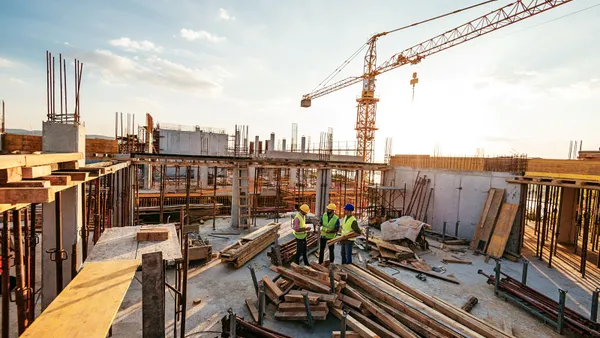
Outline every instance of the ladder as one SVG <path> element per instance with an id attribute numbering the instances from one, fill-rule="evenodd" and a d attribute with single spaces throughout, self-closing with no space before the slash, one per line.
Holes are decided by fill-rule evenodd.
<path id="1" fill-rule="evenodd" d="M 251 215 L 249 187 L 249 170 L 248 166 L 239 166 L 234 170 L 238 170 L 238 185 L 239 197 L 238 220 L 238 228 L 245 228 L 249 229 L 251 225 Z"/>

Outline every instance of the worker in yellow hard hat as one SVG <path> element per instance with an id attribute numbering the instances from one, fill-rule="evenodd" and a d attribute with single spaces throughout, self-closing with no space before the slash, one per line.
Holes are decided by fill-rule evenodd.
<path id="1" fill-rule="evenodd" d="M 296 215 L 292 222 L 292 226 L 293 234 L 296 240 L 296 248 L 295 263 L 299 264 L 301 254 L 303 259 L 305 266 L 309 266 L 309 263 L 307 255 L 307 240 L 306 242 L 307 233 L 311 228 L 305 226 L 306 222 L 306 216 L 310 211 L 310 206 L 304 204 L 299 207 L 299 211 Z"/>
<path id="2" fill-rule="evenodd" d="M 330 203 L 327 207 L 327 211 L 322 216 L 320 221 L 321 231 L 320 243 L 319 264 L 323 264 L 325 248 L 328 241 L 335 238 L 337 233 L 340 228 L 340 224 L 339 217 L 335 214 L 336 208 L 336 204 Z M 329 259 L 330 263 L 334 263 L 334 245 L 330 245 L 332 246 L 328 246 L 329 252 Z"/>

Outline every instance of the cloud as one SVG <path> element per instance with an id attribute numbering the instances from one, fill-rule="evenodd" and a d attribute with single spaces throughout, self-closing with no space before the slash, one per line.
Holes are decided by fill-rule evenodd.
<path id="1" fill-rule="evenodd" d="M 189 41 L 194 41 L 199 39 L 208 41 L 213 43 L 217 43 L 226 40 L 226 38 L 217 36 L 210 33 L 204 30 L 196 31 L 190 29 L 182 28 L 180 31 L 180 36 Z"/>
<path id="2" fill-rule="evenodd" d="M 152 42 L 147 40 L 139 41 L 133 40 L 126 37 L 122 37 L 118 39 L 110 40 L 109 42 L 112 46 L 119 47 L 129 52 L 142 51 L 147 51 L 160 52 L 164 49 L 162 47 L 157 45 Z"/>
<path id="3" fill-rule="evenodd" d="M 182 90 L 202 94 L 216 94 L 222 89 L 220 82 L 227 77 L 232 76 L 228 72 L 217 66 L 207 69 L 190 68 L 155 56 L 135 59 L 118 55 L 106 50 L 97 50 L 82 57 L 90 67 L 102 75 L 103 79 L 108 83 L 122 83 L 141 82 L 153 85 L 166 87 L 175 90 Z"/>
<path id="4" fill-rule="evenodd" d="M 219 18 L 223 20 L 230 21 L 234 21 L 235 19 L 235 17 L 230 15 L 228 11 L 222 8 L 220 8 L 219 11 Z"/>
<path id="5" fill-rule="evenodd" d="M 10 77 L 9 80 L 11 82 L 19 85 L 23 85 L 27 83 L 23 80 L 18 78 Z"/>
<path id="6" fill-rule="evenodd" d="M 7 67 L 5 68 L 11 67 L 13 67 L 17 64 L 7 59 L 0 57 L 0 67 Z"/>

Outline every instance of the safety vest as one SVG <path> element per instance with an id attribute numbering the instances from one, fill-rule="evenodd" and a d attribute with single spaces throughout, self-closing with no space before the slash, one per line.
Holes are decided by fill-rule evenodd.
<path id="1" fill-rule="evenodd" d="M 297 239 L 304 239 L 307 237 L 307 233 L 305 232 L 297 232 L 294 230 L 293 229 L 293 225 L 292 223 L 292 228 L 294 237 Z M 295 217 L 297 219 L 299 219 L 299 224 L 300 228 L 304 227 L 305 225 L 305 217 L 300 214 L 300 212 L 298 212 Z"/>
<path id="2" fill-rule="evenodd" d="M 354 221 L 356 221 L 355 217 L 354 216 L 350 216 L 350 217 L 345 216 L 343 220 L 342 229 L 342 236 L 350 233 L 355 231 L 352 229 L 352 225 Z M 355 241 L 355 238 L 352 238 L 348 240 Z"/>
<path id="3" fill-rule="evenodd" d="M 326 212 L 322 217 L 322 218 L 321 222 L 323 226 L 321 232 L 321 236 L 329 239 L 333 239 L 336 235 L 336 233 L 326 233 L 327 231 L 331 231 L 335 230 L 335 226 L 338 220 L 338 216 L 334 214 L 331 219 L 328 219 L 328 215 Z"/>

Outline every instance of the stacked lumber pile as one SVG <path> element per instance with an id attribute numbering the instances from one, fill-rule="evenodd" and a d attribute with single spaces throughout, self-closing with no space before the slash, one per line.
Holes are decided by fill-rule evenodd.
<path id="1" fill-rule="evenodd" d="M 344 265 L 342 269 L 347 272 L 347 284 L 343 290 L 343 297 L 349 296 L 356 302 L 355 307 L 346 303 L 341 307 L 334 306 L 330 310 L 336 317 L 341 318 L 343 309 L 349 310 L 349 314 L 346 319 L 347 325 L 362 337 L 505 337 L 512 337 L 499 329 L 468 313 L 436 297 L 432 297 L 410 287 L 399 280 L 372 266 L 368 265 L 365 269 L 354 265 Z"/>
<path id="2" fill-rule="evenodd" d="M 293 260 L 296 253 L 296 244 L 295 239 L 293 239 L 280 245 L 280 251 L 282 263 L 285 265 L 289 263 Z M 307 235 L 307 250 L 310 254 L 310 249 L 318 246 L 319 240 L 319 235 L 314 232 L 309 232 Z M 271 246 L 271 251 L 266 254 L 270 259 L 272 265 L 278 265 L 277 259 L 277 255 L 275 246 Z"/>
<path id="3" fill-rule="evenodd" d="M 238 241 L 222 250 L 220 256 L 222 262 L 232 263 L 235 268 L 239 268 L 275 241 L 278 237 L 278 231 L 282 223 L 279 223 L 272 222 L 259 229 L 243 237 Z"/>
<path id="4" fill-rule="evenodd" d="M 236 337 L 259 338 L 267 337 L 272 338 L 292 338 L 292 337 L 273 330 L 267 328 L 263 326 L 259 326 L 252 323 L 246 321 L 242 318 L 236 315 L 236 324 L 232 327 L 235 327 L 236 333 L 230 332 L 232 326 L 230 321 L 232 316 L 226 315 L 221 319 L 221 324 L 222 332 L 221 337 Z"/>
<path id="5" fill-rule="evenodd" d="M 484 253 L 489 257 L 500 258 L 505 254 L 505 249 L 515 221 L 518 209 L 518 204 L 504 203 L 505 189 L 490 189 L 479 220 L 471 243 L 470 248 L 479 252 Z M 509 255 L 518 258 L 517 256 L 509 253 Z"/>

